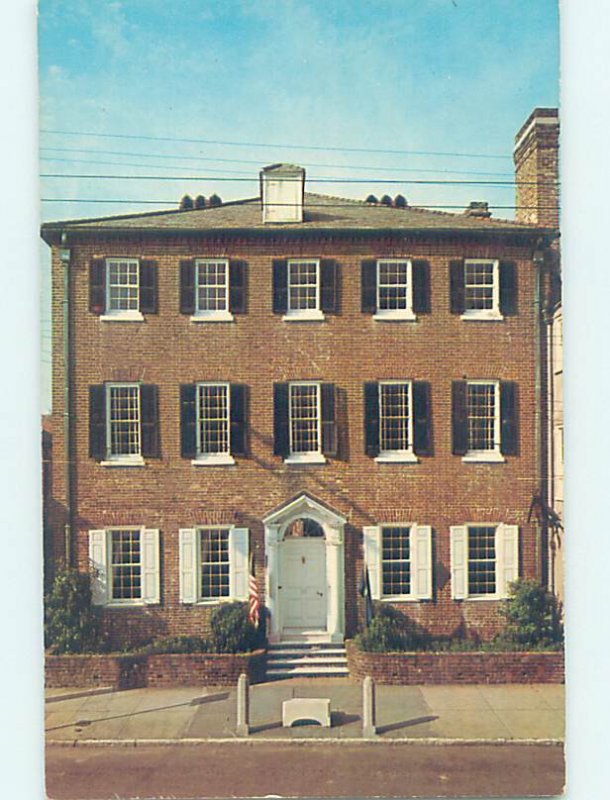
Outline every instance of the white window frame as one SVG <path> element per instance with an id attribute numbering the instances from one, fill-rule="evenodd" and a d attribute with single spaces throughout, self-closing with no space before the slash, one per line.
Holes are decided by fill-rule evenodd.
<path id="1" fill-rule="evenodd" d="M 467 424 L 469 425 L 470 416 L 468 409 L 468 387 L 474 385 L 494 386 L 494 447 L 487 449 L 468 449 L 464 456 L 462 457 L 462 461 L 468 463 L 504 463 L 505 459 L 500 450 L 501 436 L 501 410 L 500 381 L 496 380 L 482 379 L 466 380 L 466 400 Z"/>
<path id="2" fill-rule="evenodd" d="M 414 452 L 413 445 L 413 382 L 410 380 L 386 380 L 378 382 L 379 429 L 379 437 L 380 449 L 379 454 L 375 457 L 375 461 L 379 463 L 418 463 L 419 460 Z M 383 450 L 381 446 L 382 436 L 382 386 L 388 385 L 402 385 L 408 387 L 408 402 L 409 406 L 408 429 L 408 435 L 409 445 L 406 449 L 392 450 Z"/>
<path id="3" fill-rule="evenodd" d="M 416 316 L 413 311 L 413 279 L 412 260 L 405 258 L 380 258 L 376 260 L 376 311 L 372 319 L 383 321 L 416 321 Z M 406 309 L 381 309 L 380 304 L 380 296 L 381 282 L 380 278 L 381 264 L 406 264 Z"/>
<path id="4" fill-rule="evenodd" d="M 419 602 L 433 599 L 432 527 L 413 522 L 399 521 L 401 522 L 387 522 L 363 528 L 364 559 L 370 582 L 372 599 L 390 603 L 395 602 Z M 410 593 L 399 595 L 383 595 L 383 528 L 409 528 L 409 538 Z"/>
<path id="5" fill-rule="evenodd" d="M 144 318 L 140 310 L 140 263 L 138 258 L 124 257 L 126 258 L 114 257 L 109 257 L 105 259 L 105 313 L 99 318 L 103 321 L 142 321 Z M 110 266 L 117 263 L 128 263 L 136 266 L 138 307 L 139 308 L 131 310 L 123 309 L 110 309 Z"/>
<path id="6" fill-rule="evenodd" d="M 111 608 L 119 608 L 160 604 L 160 579 L 159 530 L 137 525 L 115 525 L 109 528 L 89 531 L 89 561 L 94 573 L 92 584 L 92 600 L 93 604 Z M 137 598 L 113 598 L 112 531 L 135 531 L 139 533 L 140 560 L 140 584 L 141 596 Z"/>
<path id="7" fill-rule="evenodd" d="M 191 320 L 195 322 L 229 322 L 234 320 L 234 317 L 230 310 L 230 264 L 229 259 L 221 257 L 215 258 L 210 257 L 195 259 L 195 313 L 191 316 Z M 225 297 L 225 309 L 208 310 L 199 308 L 199 290 L 200 286 L 199 273 L 200 266 L 210 265 L 208 264 L 224 264 L 226 280 L 224 285 Z"/>
<path id="8" fill-rule="evenodd" d="M 519 578 L 519 526 L 495 522 L 469 522 L 462 525 L 450 527 L 452 595 L 453 599 L 466 600 L 474 602 L 481 602 L 502 600 L 508 597 L 509 584 Z M 495 592 L 487 594 L 471 594 L 469 590 L 469 544 L 470 528 L 495 528 Z M 456 545 L 453 538 L 457 536 L 463 539 L 463 560 L 456 557 Z M 463 570 L 463 586 L 459 591 L 456 586 L 455 572 L 456 568 Z"/>
<path id="9" fill-rule="evenodd" d="M 142 449 L 142 424 L 141 401 L 141 385 L 137 382 L 114 382 L 105 384 L 106 430 L 106 459 L 101 462 L 101 466 L 141 466 L 145 463 L 141 453 Z M 121 388 L 137 388 L 138 416 L 138 453 L 130 454 L 112 454 L 112 432 L 111 399 L 112 389 L 118 389 Z"/>
<path id="10" fill-rule="evenodd" d="M 285 459 L 285 463 L 300 464 L 321 464 L 326 463 L 326 459 L 322 452 L 322 410 L 321 383 L 314 381 L 296 381 L 289 382 L 288 401 L 289 452 L 289 456 Z M 292 392 L 294 387 L 313 386 L 317 388 L 317 435 L 318 447 L 316 451 L 296 452 L 293 451 L 292 416 Z"/>
<path id="11" fill-rule="evenodd" d="M 231 441 L 231 392 L 230 383 L 224 382 L 199 382 L 196 384 L 195 397 L 196 431 L 196 456 L 191 463 L 196 466 L 222 466 L 235 464 L 235 460 L 232 456 L 230 451 Z M 200 426 L 201 422 L 200 407 L 200 387 L 224 387 L 226 392 L 226 415 L 227 437 L 227 448 L 225 452 L 213 453 L 206 453 L 201 451 L 201 435 Z"/>
<path id="12" fill-rule="evenodd" d="M 181 604 L 187 604 L 208 606 L 248 600 L 249 529 L 223 524 L 207 524 L 179 530 L 179 570 L 180 574 L 179 591 Z M 201 532 L 210 530 L 220 530 L 228 532 L 229 596 L 204 598 L 201 593 L 202 566 L 201 553 Z"/>
<path id="13" fill-rule="evenodd" d="M 286 313 L 283 317 L 283 321 L 317 321 L 324 320 L 325 316 L 321 309 L 321 267 L 319 259 L 305 257 L 297 258 L 287 259 L 286 279 L 287 283 L 287 309 Z M 291 295 L 291 266 L 297 264 L 314 264 L 316 269 L 316 293 L 315 308 L 311 309 L 291 309 L 290 305 Z"/>
<path id="14" fill-rule="evenodd" d="M 498 259 L 480 258 L 469 258 L 464 260 L 464 304 L 466 304 L 466 275 L 467 265 L 472 264 L 493 264 L 492 309 L 465 309 L 460 318 L 467 321 L 497 321 L 505 319 L 500 310 L 500 263 Z"/>

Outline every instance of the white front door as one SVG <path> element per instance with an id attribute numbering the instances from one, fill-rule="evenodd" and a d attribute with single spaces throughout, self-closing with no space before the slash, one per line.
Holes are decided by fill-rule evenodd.
<path id="1" fill-rule="evenodd" d="M 279 594 L 281 609 L 282 628 L 286 633 L 311 630 L 326 630 L 327 623 L 326 558 L 325 542 L 323 538 L 289 537 L 281 543 Z"/>

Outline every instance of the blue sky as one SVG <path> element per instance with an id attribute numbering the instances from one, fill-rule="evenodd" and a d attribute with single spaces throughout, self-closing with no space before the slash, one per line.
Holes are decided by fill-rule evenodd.
<path id="1" fill-rule="evenodd" d="M 472 0 L 251 0 L 185 0 L 173 4 L 152 0 L 105 2 L 86 0 L 41 0 L 39 11 L 40 137 L 42 173 L 206 176 L 201 181 L 169 180 L 163 181 L 42 178 L 42 198 L 159 201 L 159 207 L 172 207 L 184 193 L 219 194 L 224 200 L 256 195 L 258 168 L 273 161 L 292 161 L 307 166 L 309 189 L 349 197 L 403 193 L 413 204 L 465 205 L 479 198 L 500 205 L 513 204 L 513 187 L 389 185 L 378 179 L 512 179 L 512 138 L 533 107 L 558 104 L 558 12 L 556 0 L 491 0 L 485 4 Z M 108 215 L 156 208 L 141 204 L 42 202 L 42 220 Z M 43 255 L 43 360 L 48 363 L 48 259 Z M 371 179 L 365 184 L 315 184 L 315 177 Z M 416 154 L 411 151 L 477 154 L 478 158 Z M 399 154 L 345 151 L 341 148 L 410 151 Z M 237 144 L 182 142 L 178 139 L 203 139 Z M 496 210 L 496 216 L 512 216 L 512 209 Z M 48 375 L 45 369 L 43 395 L 48 398 Z M 119 134 L 126 137 L 157 137 L 166 140 L 108 137 Z M 220 180 L 240 176 L 247 182 Z"/>

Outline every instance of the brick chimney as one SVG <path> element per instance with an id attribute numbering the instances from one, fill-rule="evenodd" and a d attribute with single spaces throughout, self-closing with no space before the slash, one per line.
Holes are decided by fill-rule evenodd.
<path id="1" fill-rule="evenodd" d="M 305 170 L 301 167 L 290 164 L 275 164 L 263 168 L 260 173 L 262 212 L 263 223 L 286 223 L 303 222 L 303 217 Z"/>
<path id="2" fill-rule="evenodd" d="M 516 191 L 516 220 L 554 228 L 559 227 L 559 119 L 558 110 L 553 108 L 535 108 L 516 136 L 513 156 L 515 165 Z"/>

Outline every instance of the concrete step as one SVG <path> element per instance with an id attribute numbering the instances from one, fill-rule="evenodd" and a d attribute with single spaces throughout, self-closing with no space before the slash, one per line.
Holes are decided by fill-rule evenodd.
<path id="1" fill-rule="evenodd" d="M 347 659 L 344 657 L 324 658 L 320 658 L 313 656 L 304 656 L 295 658 L 286 657 L 270 659 L 267 662 L 269 667 L 300 666 L 347 666 Z"/>
<path id="2" fill-rule="evenodd" d="M 266 673 L 268 679 L 299 677 L 349 677 L 349 670 L 345 667 L 326 666 L 322 667 L 311 666 L 309 667 L 303 666 L 288 668 L 278 668 L 268 667 Z"/>
<path id="3" fill-rule="evenodd" d="M 268 649 L 268 658 L 292 656 L 314 656 L 324 658 L 345 657 L 346 653 L 345 648 L 332 648 L 324 649 L 315 647 L 307 648 L 281 647 L 283 648 Z"/>
<path id="4" fill-rule="evenodd" d="M 349 676 L 345 647 L 337 643 L 289 641 L 273 645 L 268 648 L 266 673 L 269 680 L 296 677 L 345 677 Z"/>

